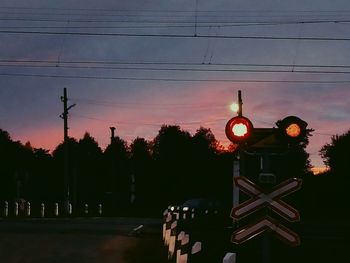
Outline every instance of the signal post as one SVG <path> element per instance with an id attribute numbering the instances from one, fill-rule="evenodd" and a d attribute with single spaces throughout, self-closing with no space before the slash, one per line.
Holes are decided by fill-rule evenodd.
<path id="1" fill-rule="evenodd" d="M 265 216 L 259 220 L 235 230 L 232 236 L 232 242 L 238 244 L 245 242 L 259 234 L 269 230 L 263 237 L 262 246 L 262 263 L 269 263 L 271 255 L 270 240 L 271 233 L 273 233 L 292 247 L 300 244 L 300 240 L 297 234 L 286 227 L 277 219 L 271 217 L 273 212 L 289 222 L 299 221 L 300 217 L 298 211 L 286 203 L 279 199 L 301 188 L 302 179 L 292 178 L 283 182 L 276 186 L 277 179 L 271 168 L 271 156 L 286 156 L 290 149 L 299 142 L 306 134 L 307 123 L 296 116 L 289 116 L 280 121 L 276 122 L 277 128 L 254 128 L 252 122 L 247 118 L 242 115 L 242 105 L 241 90 L 238 93 L 238 116 L 232 118 L 226 123 L 225 131 L 227 138 L 232 142 L 237 145 L 237 155 L 239 160 L 234 160 L 234 170 L 233 207 L 231 216 L 234 220 L 237 229 L 239 220 L 259 210 L 264 209 Z M 245 155 L 252 156 L 258 156 L 260 160 L 260 172 L 255 183 L 243 176 L 252 176 L 242 172 L 242 166 L 245 162 L 242 157 Z M 251 199 L 240 204 L 239 201 L 239 189 L 251 196 Z M 238 163 L 239 169 L 236 168 Z"/>

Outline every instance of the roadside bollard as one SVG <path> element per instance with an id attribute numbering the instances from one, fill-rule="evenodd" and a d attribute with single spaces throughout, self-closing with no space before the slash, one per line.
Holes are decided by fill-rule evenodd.
<path id="1" fill-rule="evenodd" d="M 194 219 L 195 215 L 195 210 L 193 207 L 191 213 L 191 218 Z"/>
<path id="2" fill-rule="evenodd" d="M 236 263 L 236 253 L 227 253 L 223 259 L 223 263 Z"/>
<path id="3" fill-rule="evenodd" d="M 176 263 L 187 263 L 188 255 L 189 236 L 188 234 L 185 234 L 182 239 L 181 242 L 180 248 L 177 251 Z"/>
<path id="4" fill-rule="evenodd" d="M 176 242 L 175 245 L 176 254 L 177 252 L 181 247 L 181 244 L 182 240 L 184 237 L 186 233 L 183 231 L 181 231 L 177 236 Z M 176 256 L 177 258 L 177 255 Z"/>
<path id="5" fill-rule="evenodd" d="M 68 205 L 68 215 L 71 216 L 72 214 L 72 205 L 70 202 Z"/>
<path id="6" fill-rule="evenodd" d="M 189 211 L 189 208 L 188 207 L 184 207 L 183 210 L 183 212 L 182 219 L 186 220 L 188 211 Z"/>
<path id="7" fill-rule="evenodd" d="M 59 211 L 58 203 L 55 203 L 54 212 L 54 216 L 56 216 L 57 218 Z"/>
<path id="8" fill-rule="evenodd" d="M 170 242 L 170 239 L 175 230 L 177 226 L 177 221 L 171 221 L 170 228 L 167 230 L 165 242 L 166 246 L 169 246 Z"/>
<path id="9" fill-rule="evenodd" d="M 26 216 L 30 217 L 31 213 L 31 206 L 30 202 L 27 202 L 26 211 Z"/>
<path id="10" fill-rule="evenodd" d="M 179 220 L 180 218 L 180 208 L 178 205 L 176 208 L 176 212 L 174 212 L 175 216 L 176 216 L 176 220 Z"/>
<path id="11" fill-rule="evenodd" d="M 88 204 L 85 204 L 84 209 L 84 214 L 87 215 L 88 215 Z"/>
<path id="12" fill-rule="evenodd" d="M 167 221 L 169 216 L 171 216 L 169 211 L 167 208 L 163 213 L 163 233 L 162 231 L 163 235 L 162 234 L 163 238 L 163 242 L 165 240 L 166 224 L 168 221 Z"/>
<path id="13" fill-rule="evenodd" d="M 8 203 L 6 200 L 4 203 L 4 217 L 8 217 Z"/>
<path id="14" fill-rule="evenodd" d="M 18 211 L 19 207 L 17 202 L 15 202 L 14 209 L 14 216 L 17 217 L 18 215 Z"/>
<path id="15" fill-rule="evenodd" d="M 98 204 L 98 215 L 101 216 L 102 216 L 102 204 Z"/>
<path id="16" fill-rule="evenodd" d="M 167 240 L 169 235 L 170 235 L 172 220 L 172 215 L 169 213 L 167 216 L 165 224 L 165 228 L 162 229 L 166 231 L 163 232 L 164 245 L 167 245 Z"/>
<path id="17" fill-rule="evenodd" d="M 45 204 L 43 203 L 41 203 L 40 214 L 42 218 L 45 217 Z"/>
<path id="18" fill-rule="evenodd" d="M 168 250 L 168 259 L 171 259 L 173 257 L 175 250 L 175 245 L 177 236 L 176 233 L 177 221 L 174 221 L 171 226 L 171 230 L 168 242 L 169 245 Z"/>

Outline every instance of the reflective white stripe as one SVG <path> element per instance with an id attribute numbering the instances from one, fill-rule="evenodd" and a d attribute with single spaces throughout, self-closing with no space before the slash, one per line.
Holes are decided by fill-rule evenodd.
<path id="1" fill-rule="evenodd" d="M 295 219 L 299 216 L 294 212 L 296 211 L 294 211 L 289 208 L 282 205 L 280 204 L 282 203 L 274 201 L 270 203 L 271 206 L 275 208 L 282 213 L 291 219 Z"/>
<path id="2" fill-rule="evenodd" d="M 237 178 L 237 185 L 244 189 L 244 190 L 249 191 L 251 195 L 259 199 L 249 202 L 249 201 L 243 203 L 235 209 L 233 211 L 233 215 L 236 219 L 252 211 L 257 207 L 262 205 L 265 203 L 275 208 L 277 213 L 292 220 L 295 220 L 299 218 L 297 211 L 287 204 L 281 201 L 277 201 L 273 200 L 275 198 L 293 189 L 297 189 L 301 182 L 297 179 L 291 179 L 290 182 L 268 194 L 263 193 L 252 183 L 244 177 L 239 177 L 241 178 Z"/>
<path id="3" fill-rule="evenodd" d="M 242 187 L 246 189 L 252 193 L 252 194 L 257 195 L 261 193 L 262 192 L 255 187 L 246 181 L 246 179 L 240 178 L 237 179 L 237 184 Z"/>
<path id="4" fill-rule="evenodd" d="M 244 229 L 236 234 L 235 237 L 235 238 L 237 241 L 247 238 L 245 237 L 250 237 L 251 235 L 255 233 L 261 229 L 265 226 L 269 226 L 271 229 L 271 226 L 272 222 L 271 222 L 267 219 L 265 219 L 261 221 L 248 228 Z"/>

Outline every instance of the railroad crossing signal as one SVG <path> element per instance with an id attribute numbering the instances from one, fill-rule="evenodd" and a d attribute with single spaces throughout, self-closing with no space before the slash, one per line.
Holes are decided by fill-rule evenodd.
<path id="1" fill-rule="evenodd" d="M 240 244 L 262 233 L 267 230 L 272 230 L 276 234 L 278 238 L 292 246 L 296 246 L 300 245 L 300 240 L 299 236 L 288 228 L 280 224 L 275 220 L 270 217 L 266 216 L 266 217 L 252 224 L 238 230 L 233 233 L 231 240 L 233 243 Z"/>
<path id="2" fill-rule="evenodd" d="M 282 140 L 286 140 L 290 143 L 296 143 L 300 141 L 305 135 L 307 131 L 306 127 L 309 124 L 298 117 L 294 116 L 288 116 L 283 119 L 283 120 L 276 122 L 276 124 L 279 129 L 280 136 Z"/>
<path id="3" fill-rule="evenodd" d="M 243 176 L 239 176 L 234 178 L 236 185 L 244 192 L 252 197 L 252 198 L 242 203 L 238 206 L 232 209 L 231 216 L 236 219 L 240 219 L 262 208 L 267 207 L 271 208 L 275 212 L 287 220 L 293 222 L 300 220 L 300 216 L 298 211 L 280 199 L 285 196 L 301 188 L 302 181 L 301 179 L 293 178 L 289 179 L 274 187 L 269 192 L 265 191 L 255 184 Z"/>

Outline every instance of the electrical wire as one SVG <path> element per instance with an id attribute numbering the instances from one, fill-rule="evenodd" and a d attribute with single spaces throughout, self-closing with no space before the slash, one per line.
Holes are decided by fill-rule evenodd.
<path id="1" fill-rule="evenodd" d="M 157 78 L 129 77 L 124 77 L 102 76 L 80 75 L 66 75 L 44 74 L 36 74 L 14 73 L 0 73 L 0 76 L 17 77 L 26 77 L 49 78 L 54 78 L 77 79 L 84 79 L 107 80 L 117 80 L 140 81 L 153 81 L 176 82 L 219 82 L 242 83 L 267 83 L 304 84 L 346 84 L 350 83 L 350 80 L 324 80 L 326 81 L 318 80 L 284 80 L 262 79 L 210 79 L 172 78 Z"/>
<path id="2" fill-rule="evenodd" d="M 151 67 L 153 68 L 139 67 L 122 67 L 100 66 L 81 66 L 61 65 L 61 62 L 57 61 L 55 65 L 34 65 L 4 64 L 0 64 L 0 67 L 6 67 L 11 68 L 9 67 L 26 68 L 46 68 L 81 69 L 90 69 L 113 70 L 126 70 L 149 71 L 170 71 L 205 72 L 239 72 L 262 73 L 291 73 L 314 74 L 350 74 L 350 71 L 341 71 L 309 70 L 299 70 L 291 69 L 281 70 L 273 69 L 275 70 L 261 69 L 227 69 L 193 68 L 163 68 L 157 67 L 159 68 Z"/>
<path id="3" fill-rule="evenodd" d="M 315 41 L 350 41 L 350 38 L 342 37 L 337 37 L 333 38 L 327 37 L 291 37 L 269 36 L 241 36 L 219 35 L 216 36 L 212 35 L 195 35 L 197 36 L 186 34 L 146 34 L 124 33 L 107 33 L 85 32 L 65 32 L 43 31 L 28 31 L 0 30 L 0 34 L 23 34 L 46 35 L 62 35 L 85 36 L 99 36 L 122 37 L 143 37 L 166 38 L 202 38 L 209 39 L 207 38 L 234 39 L 241 39 L 264 40 L 292 40 Z"/>
<path id="4" fill-rule="evenodd" d="M 213 63 L 207 64 L 191 62 L 164 61 L 112 61 L 104 60 L 106 61 L 96 60 L 61 60 L 59 65 L 68 64 L 91 64 L 114 65 L 165 65 L 188 66 L 215 67 L 216 66 L 231 66 L 254 67 L 280 67 L 319 68 L 350 68 L 350 65 L 328 65 L 324 64 L 320 65 L 314 64 L 283 64 L 275 63 L 277 64 L 257 63 Z M 47 60 L 19 59 L 0 59 L 0 63 L 40 63 L 57 64 L 57 60 Z"/>

